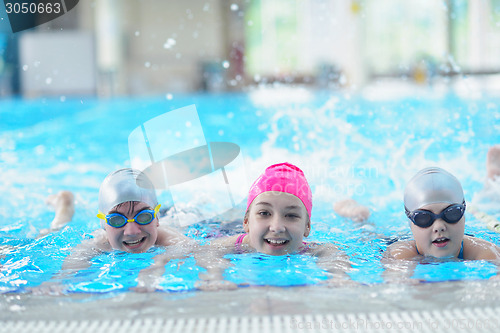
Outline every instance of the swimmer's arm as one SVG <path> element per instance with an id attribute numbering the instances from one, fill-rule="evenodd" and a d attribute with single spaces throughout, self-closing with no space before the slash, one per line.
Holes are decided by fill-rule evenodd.
<path id="1" fill-rule="evenodd" d="M 339 215 L 343 217 L 348 218 L 356 222 L 363 222 L 367 220 L 370 216 L 370 212 L 369 208 L 360 204 L 356 201 L 352 199 L 347 199 L 336 202 L 333 206 L 334 211 Z"/>
<path id="2" fill-rule="evenodd" d="M 71 252 L 64 260 L 61 270 L 61 274 L 70 274 L 80 270 L 86 269 L 91 266 L 91 260 L 95 257 L 101 254 L 103 252 L 98 247 L 94 246 L 94 242 L 87 240 L 81 244 L 77 245 Z"/>
<path id="3" fill-rule="evenodd" d="M 415 284 L 421 282 L 417 279 L 412 278 L 417 262 L 409 260 L 399 260 L 385 257 L 380 260 L 384 268 L 382 274 L 383 280 L 389 283 L 404 283 Z"/>
<path id="4" fill-rule="evenodd" d="M 184 259 L 191 255 L 191 251 L 189 247 L 185 247 L 181 246 L 167 248 L 165 252 L 160 254 L 153 257 L 153 264 L 147 268 L 140 271 L 137 280 L 137 286 L 132 290 L 139 292 L 152 292 L 156 291 L 161 278 L 165 272 L 165 266 L 169 261 L 177 259 Z"/>
<path id="5" fill-rule="evenodd" d="M 186 236 L 176 229 L 169 227 L 161 226 L 158 230 L 158 235 L 155 245 L 167 247 L 165 252 L 158 255 L 153 258 L 153 264 L 149 267 L 140 271 L 137 280 L 137 286 L 133 289 L 138 292 L 151 292 L 156 290 L 160 279 L 163 275 L 165 271 L 165 266 L 170 260 L 183 259 L 191 255 L 196 244 L 193 240 Z"/>
<path id="6" fill-rule="evenodd" d="M 420 255 L 416 252 L 415 241 L 399 241 L 388 246 L 381 260 L 382 265 L 384 266 L 384 270 L 382 274 L 385 281 L 390 282 L 419 282 L 411 279 L 414 273 L 414 270 L 417 262 L 410 260 L 417 257 Z"/>
<path id="7" fill-rule="evenodd" d="M 31 289 L 34 294 L 55 295 L 61 295 L 67 292 L 66 287 L 62 284 L 62 280 L 71 276 L 81 270 L 88 269 L 91 265 L 91 260 L 102 253 L 105 248 L 98 244 L 99 238 L 97 239 L 89 239 L 85 240 L 80 244 L 73 248 L 71 252 L 64 260 L 60 271 L 55 274 L 50 280 L 44 282 L 39 286 Z"/>
<path id="8" fill-rule="evenodd" d="M 234 243 L 236 240 L 237 236 L 235 237 L 224 237 L 227 239 L 220 239 L 210 242 L 210 244 L 198 247 L 194 253 L 194 256 L 198 266 L 203 268 L 207 271 L 198 275 L 200 279 L 196 284 L 196 287 L 201 290 L 211 290 L 232 289 L 236 289 L 237 285 L 224 279 L 224 271 L 233 265 L 229 259 L 223 258 L 227 254 L 234 253 Z M 227 238 L 233 238 L 232 243 Z"/>
<path id="9" fill-rule="evenodd" d="M 213 249 L 217 251 L 225 252 L 224 254 L 234 253 L 235 251 L 235 244 L 237 240 L 240 235 L 233 235 L 235 236 L 222 237 L 211 241 L 208 246 Z M 246 244 L 246 242 L 243 243 Z"/>
<path id="10" fill-rule="evenodd" d="M 36 238 L 40 238 L 50 233 L 57 231 L 63 227 L 72 220 L 75 211 L 74 200 L 74 196 L 71 192 L 67 191 L 62 191 L 57 194 L 49 196 L 46 200 L 46 203 L 51 206 L 55 209 L 55 215 L 53 220 L 51 223 L 49 228 L 40 230 L 39 234 Z"/>
<path id="11" fill-rule="evenodd" d="M 347 273 L 352 269 L 351 265 L 349 261 L 349 257 L 342 251 L 338 249 L 338 247 L 333 244 L 317 244 L 310 250 L 313 255 L 317 258 L 317 265 L 330 273 L 329 283 L 337 284 L 338 283 L 342 284 L 342 282 L 350 281 L 350 277 Z"/>
<path id="12" fill-rule="evenodd" d="M 95 257 L 103 253 L 112 251 L 112 249 L 103 230 L 99 229 L 92 233 L 92 238 L 86 239 L 72 249 L 70 254 L 65 259 L 61 269 L 61 273 L 66 274 L 71 274 L 77 271 L 89 268 L 91 265 L 91 260 Z"/>
<path id="13" fill-rule="evenodd" d="M 199 247 L 195 254 L 196 260 L 199 265 L 208 271 L 202 277 L 206 279 L 222 279 L 224 270 L 230 266 L 230 260 L 224 258 L 225 255 L 235 253 L 235 243 L 239 235 L 233 235 L 235 236 L 222 237 L 211 241 L 206 245 Z"/>
<path id="14" fill-rule="evenodd" d="M 158 234 L 157 239 L 155 245 L 160 246 L 165 246 L 180 245 L 185 246 L 194 245 L 194 241 L 190 238 L 186 236 L 179 231 L 170 227 L 159 226 L 158 230 Z"/>
<path id="15" fill-rule="evenodd" d="M 415 240 L 411 240 L 409 241 L 399 241 L 389 245 L 384 253 L 384 258 L 392 259 L 405 260 L 412 259 L 420 255 L 416 252 Z"/>

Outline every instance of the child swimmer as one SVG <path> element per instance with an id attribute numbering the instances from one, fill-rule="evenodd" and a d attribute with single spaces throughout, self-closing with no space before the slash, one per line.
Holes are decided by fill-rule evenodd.
<path id="1" fill-rule="evenodd" d="M 298 167 L 289 163 L 280 163 L 269 166 L 262 175 L 257 178 L 250 188 L 247 203 L 247 207 L 243 222 L 244 234 L 222 238 L 211 242 L 210 247 L 220 250 L 219 256 L 230 253 L 257 252 L 275 256 L 291 254 L 310 254 L 318 257 L 318 265 L 332 273 L 332 278 L 338 281 L 347 279 L 346 272 L 350 269 L 350 265 L 345 254 L 332 244 L 320 244 L 302 241 L 308 236 L 311 230 L 312 193 L 304 174 Z M 212 276 L 221 276 L 220 272 Z"/>
<path id="2" fill-rule="evenodd" d="M 421 170 L 409 181 L 405 189 L 404 202 L 406 214 L 411 222 L 410 227 L 415 240 L 399 241 L 390 245 L 385 252 L 387 257 L 397 259 L 410 259 L 420 256 L 431 256 L 439 258 L 451 257 L 468 260 L 498 260 L 500 256 L 500 248 L 490 242 L 477 238 L 464 235 L 466 205 L 462 188 L 460 182 L 450 173 L 440 168 L 430 167 Z"/>
<path id="3" fill-rule="evenodd" d="M 104 232 L 97 232 L 92 246 L 104 251 L 118 250 L 135 253 L 145 252 L 153 246 L 167 246 L 189 241 L 187 237 L 174 229 L 159 225 L 158 213 L 160 206 L 157 201 L 154 187 L 148 178 L 139 171 L 131 169 L 122 169 L 108 175 L 101 185 L 99 193 L 99 215 Z"/>
<path id="4" fill-rule="evenodd" d="M 312 193 L 303 172 L 297 167 L 288 163 L 280 163 L 268 167 L 256 180 L 252 185 L 248 194 L 247 207 L 243 222 L 243 228 L 246 233 L 221 239 L 214 241 L 216 245 L 231 248 L 236 252 L 244 250 L 253 250 L 270 255 L 281 255 L 306 252 L 310 247 L 304 242 L 303 238 L 309 235 L 311 227 L 310 217 L 312 209 Z"/>
<path id="5" fill-rule="evenodd" d="M 154 264 L 139 273 L 137 291 L 154 291 L 156 278 L 163 273 L 165 264 L 172 259 L 183 258 L 192 250 L 193 241 L 176 230 L 159 224 L 158 213 L 160 206 L 157 201 L 155 190 L 150 180 L 142 172 L 128 168 L 114 172 L 108 175 L 101 184 L 99 192 L 99 211 L 98 216 L 101 220 L 102 229 L 96 231 L 92 234 L 93 238 L 87 239 L 73 249 L 71 253 L 64 261 L 61 272 L 55 278 L 60 278 L 76 270 L 88 268 L 91 264 L 90 260 L 94 257 L 103 253 L 117 250 L 132 253 L 144 253 L 154 246 L 174 246 L 164 253 L 154 257 Z M 54 199 L 56 206 L 56 223 L 58 228 L 70 221 L 74 210 L 72 196 L 70 192 L 61 192 Z M 62 293 L 61 286 L 51 281 L 43 284 L 34 290 L 35 293 Z"/>

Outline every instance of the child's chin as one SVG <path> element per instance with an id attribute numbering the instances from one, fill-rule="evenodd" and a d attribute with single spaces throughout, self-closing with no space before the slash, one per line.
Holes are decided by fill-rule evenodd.
<path id="1" fill-rule="evenodd" d="M 425 255 L 428 256 L 429 256 L 440 259 L 451 258 L 455 256 L 451 253 L 445 252 L 440 252 L 438 253 L 432 253 Z"/>
<path id="2" fill-rule="evenodd" d="M 285 247 L 286 248 L 274 249 L 265 249 L 267 250 L 262 252 L 265 253 L 265 254 L 275 256 L 279 256 L 291 254 L 296 252 L 299 250 L 293 251 L 292 251 L 289 249 Z"/>

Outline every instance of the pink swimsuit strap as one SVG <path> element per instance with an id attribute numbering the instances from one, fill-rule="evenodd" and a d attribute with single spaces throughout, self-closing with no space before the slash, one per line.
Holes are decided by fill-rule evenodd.
<path id="1" fill-rule="evenodd" d="M 235 245 L 239 245 L 242 244 L 244 237 L 248 234 L 240 234 L 235 243 Z"/>
<path id="2" fill-rule="evenodd" d="M 243 240 L 247 234 L 243 234 L 239 235 L 235 243 L 235 248 L 237 252 L 241 252 L 242 251 L 241 246 L 241 245 L 243 242 Z"/>

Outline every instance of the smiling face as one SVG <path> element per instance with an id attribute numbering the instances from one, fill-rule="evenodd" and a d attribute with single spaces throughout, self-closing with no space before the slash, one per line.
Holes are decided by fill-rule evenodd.
<path id="1" fill-rule="evenodd" d="M 282 255 L 297 252 L 302 246 L 303 237 L 308 237 L 310 230 L 310 220 L 306 209 L 301 200 L 292 194 L 281 192 L 264 192 L 257 196 L 253 201 L 248 211 L 247 216 L 244 221 L 244 230 L 248 233 L 249 243 L 256 251 L 266 254 L 273 255 Z"/>
<path id="2" fill-rule="evenodd" d="M 436 219 L 430 227 L 426 228 L 421 228 L 410 222 L 411 229 L 419 252 L 423 255 L 436 257 L 440 258 L 445 257 L 458 257 L 464 236 L 465 214 L 458 222 L 453 224 L 445 222 L 443 219 Z M 439 214 L 444 209 L 451 205 L 447 203 L 435 203 L 433 204 L 429 204 L 419 208 L 431 211 L 435 214 Z"/>
<path id="3" fill-rule="evenodd" d="M 108 240 L 113 249 L 135 253 L 141 253 L 147 251 L 155 244 L 157 239 L 159 222 L 156 216 L 153 221 L 146 225 L 140 225 L 135 222 L 128 223 L 124 226 L 120 228 L 115 228 L 105 223 L 105 229 Z M 147 209 L 152 210 L 153 208 L 142 202 L 126 202 L 116 206 L 109 211 L 108 214 L 115 213 L 121 214 L 127 217 L 127 219 L 132 219 L 141 211 Z"/>

